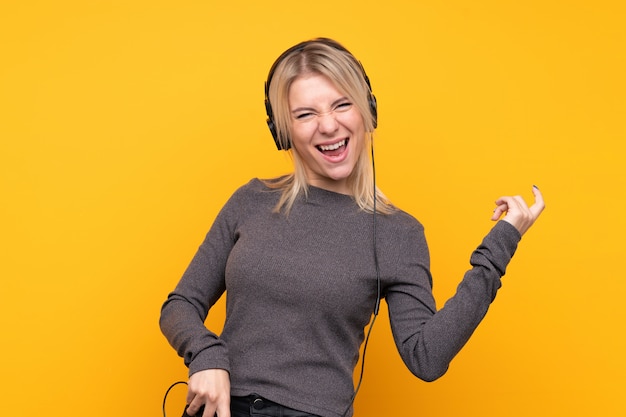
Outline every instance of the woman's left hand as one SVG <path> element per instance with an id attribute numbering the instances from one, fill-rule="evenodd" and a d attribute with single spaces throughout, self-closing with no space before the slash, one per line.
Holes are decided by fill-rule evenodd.
<path id="1" fill-rule="evenodd" d="M 504 196 L 495 201 L 497 206 L 492 217 L 492 221 L 496 221 L 505 213 L 503 220 L 508 222 L 514 226 L 522 235 L 531 227 L 544 209 L 545 205 L 542 194 L 535 185 L 532 189 L 535 199 L 534 204 L 529 207 L 521 196 Z"/>

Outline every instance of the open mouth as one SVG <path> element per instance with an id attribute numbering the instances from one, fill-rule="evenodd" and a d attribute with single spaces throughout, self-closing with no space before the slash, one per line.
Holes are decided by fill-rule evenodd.
<path id="1" fill-rule="evenodd" d="M 348 144 L 348 139 L 344 139 L 340 141 L 333 144 L 327 145 L 320 145 L 316 148 L 325 155 L 328 156 L 336 156 L 341 154 L 346 148 L 347 142 Z"/>

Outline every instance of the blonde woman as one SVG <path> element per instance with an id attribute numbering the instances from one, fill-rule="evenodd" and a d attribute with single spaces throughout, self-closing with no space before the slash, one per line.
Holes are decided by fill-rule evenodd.
<path id="1" fill-rule="evenodd" d="M 399 352 L 410 371 L 427 382 L 440 378 L 481 321 L 501 284 L 500 280 L 521 238 L 544 209 L 542 194 L 534 186 L 535 203 L 530 207 L 519 197 L 500 197 L 491 219 L 498 221 L 470 257 L 472 268 L 463 276 L 455 295 L 438 311 L 433 298 L 428 249 L 422 225 L 412 216 L 393 206 L 376 187 L 370 150 L 377 121 L 377 104 L 366 74 L 358 60 L 339 43 L 323 37 L 303 42 L 285 51 L 272 66 L 266 85 L 266 107 L 270 131 L 278 148 L 292 154 L 294 173 L 270 180 L 253 179 L 237 190 L 223 207 L 180 282 L 163 305 L 160 326 L 168 340 L 189 367 L 188 415 L 229 417 L 260 416 L 309 417 L 351 417 L 354 398 L 353 374 L 367 326 L 381 299 L 387 301 L 392 332 Z M 219 336 L 204 326 L 209 309 L 226 292 L 226 322 Z"/>

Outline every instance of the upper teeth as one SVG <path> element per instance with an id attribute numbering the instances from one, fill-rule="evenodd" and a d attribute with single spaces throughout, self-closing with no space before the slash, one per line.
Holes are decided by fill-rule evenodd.
<path id="1" fill-rule="evenodd" d="M 320 145 L 319 148 L 324 151 L 328 151 L 335 150 L 342 146 L 344 146 L 346 141 L 345 140 L 341 140 L 341 141 L 331 145 Z"/>

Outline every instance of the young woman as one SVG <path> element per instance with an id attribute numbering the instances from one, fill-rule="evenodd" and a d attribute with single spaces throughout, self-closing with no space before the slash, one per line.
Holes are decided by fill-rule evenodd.
<path id="1" fill-rule="evenodd" d="M 160 323 L 164 335 L 189 367 L 188 414 L 225 417 L 258 416 L 308 416 L 339 417 L 352 415 L 353 373 L 365 335 L 365 328 L 382 297 L 387 303 L 392 331 L 399 353 L 411 372 L 428 382 L 442 376 L 484 316 L 500 285 L 500 281 L 520 239 L 545 208 L 540 191 L 534 186 L 535 203 L 529 208 L 521 197 L 498 198 L 492 219 L 499 220 L 470 257 L 472 268 L 465 274 L 454 296 L 437 312 L 433 298 L 428 249 L 422 226 L 415 218 L 393 206 L 375 186 L 370 150 L 376 119 L 376 101 L 362 66 L 343 46 L 332 40 L 321 38 L 303 42 L 285 51 L 272 66 L 266 85 L 267 122 L 278 148 L 290 152 L 295 166 L 292 174 L 269 180 L 254 179 L 237 190 L 223 207 L 180 282 L 163 305 Z M 224 331 L 218 336 L 203 325 L 210 307 L 227 291 Z"/>

